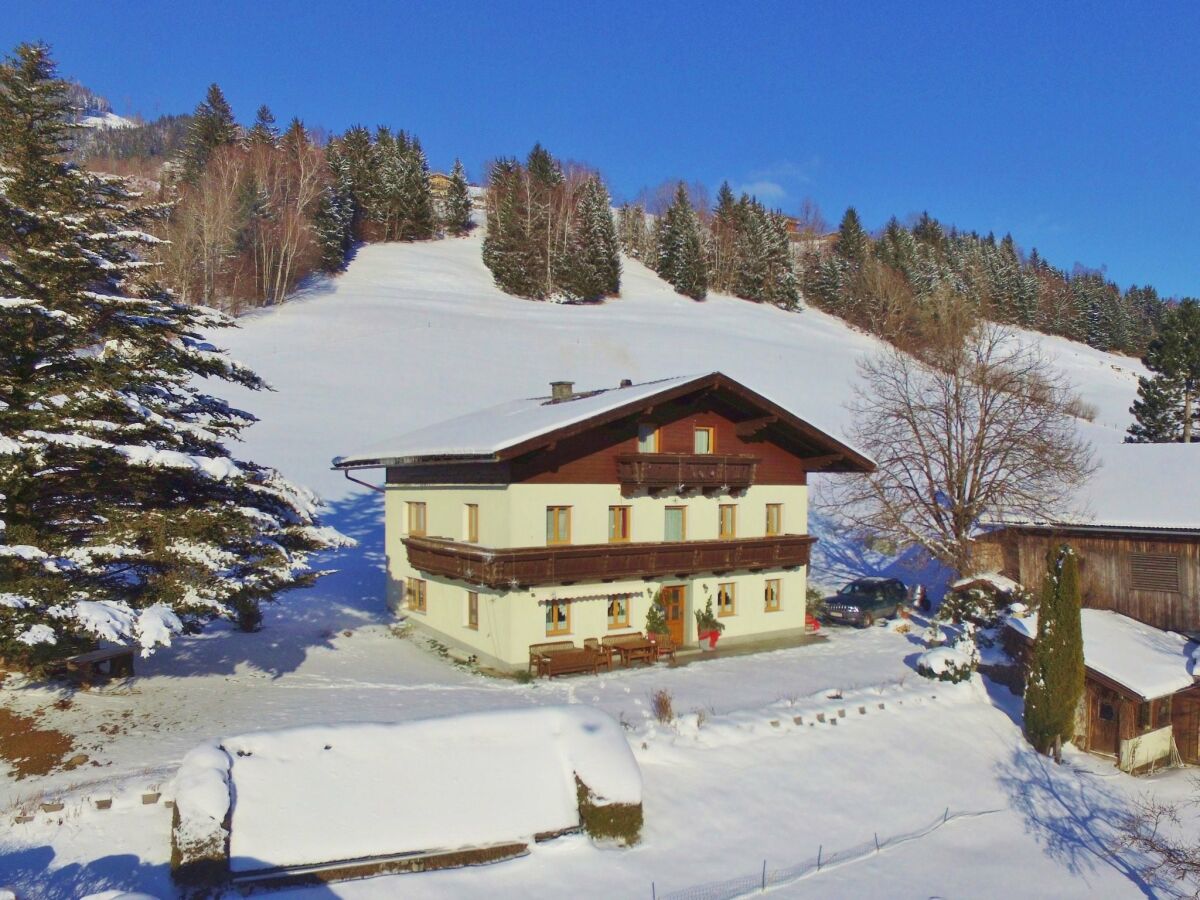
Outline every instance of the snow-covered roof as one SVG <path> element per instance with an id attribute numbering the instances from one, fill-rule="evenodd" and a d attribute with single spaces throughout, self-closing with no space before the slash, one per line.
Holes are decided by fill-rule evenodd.
<path id="1" fill-rule="evenodd" d="M 1200 531 L 1200 478 L 1195 477 L 1200 468 L 1200 444 L 1135 444 L 1122 443 L 1096 446 L 1100 467 L 1081 491 L 1074 509 L 1047 520 L 1009 520 L 1004 524 L 1028 526 Z"/>
<path id="2" fill-rule="evenodd" d="M 1081 616 L 1085 664 L 1088 669 L 1125 687 L 1147 700 L 1167 696 L 1194 685 L 1200 665 L 1187 638 L 1177 633 L 1161 630 L 1108 610 L 1082 609 Z M 1011 616 L 1005 620 L 1007 625 L 1027 637 L 1035 638 L 1039 619 L 1035 613 L 1021 617 Z"/>
<path id="3" fill-rule="evenodd" d="M 333 460 L 335 466 L 344 468 L 381 466 L 433 460 L 462 461 L 495 459 L 498 454 L 559 430 L 645 403 L 664 394 L 717 379 L 733 383 L 719 373 L 674 377 L 612 388 L 576 392 L 570 399 L 556 400 L 551 396 L 542 396 L 513 401 L 431 425 Z M 873 466 L 865 455 L 822 432 L 825 441 Z M 816 426 L 808 425 L 815 432 L 821 431 Z"/>

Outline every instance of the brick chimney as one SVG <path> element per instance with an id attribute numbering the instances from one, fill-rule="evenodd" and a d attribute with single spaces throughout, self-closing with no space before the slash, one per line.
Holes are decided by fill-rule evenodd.
<path id="1" fill-rule="evenodd" d="M 555 381 L 550 383 L 552 401 L 557 402 L 570 400 L 574 396 L 573 387 L 573 382 L 567 381 Z"/>

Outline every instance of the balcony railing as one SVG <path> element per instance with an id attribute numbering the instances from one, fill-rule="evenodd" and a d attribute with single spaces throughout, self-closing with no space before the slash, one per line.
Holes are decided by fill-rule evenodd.
<path id="1" fill-rule="evenodd" d="M 410 565 L 421 572 L 494 588 L 522 588 L 530 586 L 669 576 L 687 577 L 695 574 L 799 567 L 808 564 L 811 546 L 817 539 L 807 535 L 784 535 L 767 537 L 678 542 L 569 545 L 491 549 L 435 537 L 411 537 L 404 539 Z"/>
<path id="2" fill-rule="evenodd" d="M 730 456 L 711 454 L 684 454 L 636 453 L 617 456 L 617 473 L 623 491 L 641 487 L 652 492 L 670 490 L 686 491 L 696 489 L 706 492 L 744 491 L 753 484 L 759 458 L 750 456 Z"/>

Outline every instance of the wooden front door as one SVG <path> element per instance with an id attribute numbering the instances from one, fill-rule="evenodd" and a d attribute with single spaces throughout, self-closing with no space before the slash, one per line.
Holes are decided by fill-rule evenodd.
<path id="1" fill-rule="evenodd" d="M 1088 688 L 1088 741 L 1089 745 L 1087 749 L 1095 752 L 1118 755 L 1120 748 L 1119 733 L 1120 697 L 1115 692 L 1092 683 Z"/>
<path id="2" fill-rule="evenodd" d="M 665 586 L 661 589 L 660 602 L 664 609 L 668 632 L 673 642 L 680 646 L 684 641 L 685 606 L 686 594 L 686 588 L 682 585 Z"/>

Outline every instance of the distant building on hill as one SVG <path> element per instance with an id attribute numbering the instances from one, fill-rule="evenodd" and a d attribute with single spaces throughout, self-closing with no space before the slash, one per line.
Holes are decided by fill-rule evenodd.
<path id="1" fill-rule="evenodd" d="M 709 605 L 725 628 L 723 642 L 804 635 L 807 573 L 812 538 L 807 529 L 809 472 L 872 472 L 873 462 L 790 411 L 718 372 L 580 393 L 568 382 L 555 382 L 549 396 L 517 401 L 422 429 L 371 450 L 334 460 L 337 469 L 386 469 L 386 539 L 390 605 L 416 626 L 489 665 L 518 670 L 530 664 L 531 647 L 553 641 L 568 644 L 632 636 L 647 629 L 647 614 L 656 598 L 663 608 L 669 644 L 694 647 L 700 636 L 695 614 Z"/>

